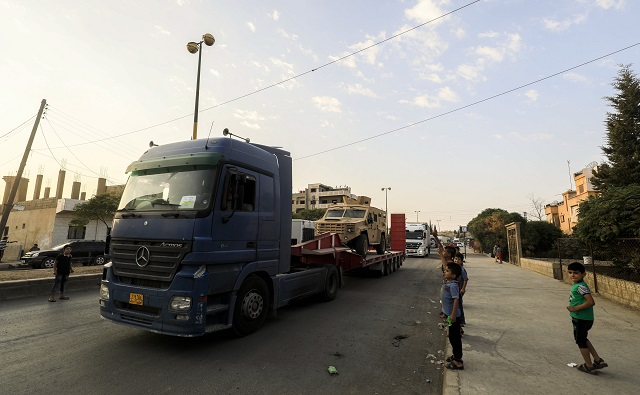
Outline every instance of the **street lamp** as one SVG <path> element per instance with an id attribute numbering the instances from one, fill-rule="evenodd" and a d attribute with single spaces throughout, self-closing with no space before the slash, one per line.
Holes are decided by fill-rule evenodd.
<path id="1" fill-rule="evenodd" d="M 419 222 L 418 216 L 420 211 L 418 210 L 414 211 L 416 212 L 416 222 Z"/>
<path id="2" fill-rule="evenodd" d="M 392 189 L 389 187 L 384 187 L 380 189 L 383 191 L 385 191 L 385 234 L 388 238 L 389 231 L 388 224 L 389 219 L 388 218 L 388 213 L 387 196 L 387 192 Z"/>
<path id="3" fill-rule="evenodd" d="M 438 224 L 438 233 L 440 230 L 440 220 L 436 220 L 436 221 Z"/>
<path id="4" fill-rule="evenodd" d="M 198 68 L 197 77 L 196 96 L 195 103 L 194 122 L 192 139 L 195 140 L 197 136 L 198 110 L 199 98 L 200 74 L 201 66 L 201 46 L 203 42 L 208 46 L 212 46 L 215 42 L 215 38 L 211 34 L 207 33 L 202 36 L 202 41 L 198 42 L 188 42 L 187 47 L 188 51 L 193 54 L 199 52 Z"/>

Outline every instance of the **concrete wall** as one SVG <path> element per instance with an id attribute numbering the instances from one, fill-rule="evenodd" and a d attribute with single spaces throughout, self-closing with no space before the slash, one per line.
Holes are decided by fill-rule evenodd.
<path id="1" fill-rule="evenodd" d="M 640 283 L 631 282 L 595 273 L 598 287 L 598 294 L 608 299 L 629 307 L 640 310 Z M 526 258 L 521 259 L 521 267 L 553 278 L 553 266 L 552 262 L 543 261 Z M 596 289 L 592 273 L 586 272 L 585 281 L 593 292 Z M 563 266 L 563 281 L 571 285 L 566 266 Z"/>

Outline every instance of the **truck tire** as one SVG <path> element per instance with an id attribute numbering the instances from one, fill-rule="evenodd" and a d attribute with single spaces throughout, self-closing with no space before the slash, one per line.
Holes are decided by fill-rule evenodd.
<path id="1" fill-rule="evenodd" d="M 383 266 L 382 275 L 384 276 L 388 276 L 390 273 L 390 265 L 388 261 L 387 262 L 383 262 Z"/>
<path id="2" fill-rule="evenodd" d="M 366 234 L 362 234 L 356 238 L 355 245 L 355 249 L 356 253 L 364 257 L 366 257 L 368 250 L 368 238 Z"/>
<path id="3" fill-rule="evenodd" d="M 104 265 L 106 260 L 105 256 L 103 255 L 99 255 L 95 257 L 94 257 L 91 264 L 94 265 Z"/>
<path id="4" fill-rule="evenodd" d="M 322 295 L 322 300 L 326 302 L 331 301 L 335 299 L 337 295 L 339 286 L 339 277 L 337 268 L 332 265 L 331 266 L 327 266 L 328 270 L 325 281 L 324 291 Z"/>
<path id="5" fill-rule="evenodd" d="M 384 254 L 386 249 L 386 239 L 384 234 L 382 234 L 381 237 L 380 244 L 376 245 L 376 253 L 380 255 Z"/>
<path id="6" fill-rule="evenodd" d="M 255 276 L 251 276 L 245 280 L 237 293 L 237 298 L 235 304 L 233 323 L 233 329 L 236 335 L 240 337 L 250 334 L 258 330 L 263 324 L 267 316 L 269 309 L 269 293 L 267 285 L 262 278 Z"/>

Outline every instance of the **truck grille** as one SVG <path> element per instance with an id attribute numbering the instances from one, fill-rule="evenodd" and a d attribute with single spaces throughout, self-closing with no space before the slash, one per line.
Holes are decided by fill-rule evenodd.
<path id="1" fill-rule="evenodd" d="M 406 248 L 409 249 L 418 249 L 421 245 L 421 243 L 406 243 Z"/>
<path id="2" fill-rule="evenodd" d="M 187 241 L 160 241 L 111 239 L 111 254 L 114 273 L 123 282 L 131 284 L 156 288 L 168 288 L 185 254 L 191 250 L 191 243 Z M 136 255 L 141 247 L 146 247 L 149 251 L 148 262 L 143 267 L 136 263 Z M 145 263 L 141 259 L 140 264 Z"/>
<path id="3" fill-rule="evenodd" d="M 344 234 L 346 229 L 346 224 L 340 223 L 318 223 L 316 224 L 317 228 L 317 233 L 319 234 L 327 232 L 333 233 Z"/>

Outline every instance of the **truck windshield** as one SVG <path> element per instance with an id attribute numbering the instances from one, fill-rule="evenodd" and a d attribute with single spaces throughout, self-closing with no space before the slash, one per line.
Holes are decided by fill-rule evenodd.
<path id="1" fill-rule="evenodd" d="M 118 210 L 162 211 L 171 210 L 201 210 L 210 206 L 213 194 L 213 187 L 216 175 L 216 168 L 211 166 L 203 167 L 185 167 L 156 170 L 158 169 L 137 171 L 132 172 L 125 187 Z"/>
<path id="2" fill-rule="evenodd" d="M 328 210 L 326 214 L 326 218 L 341 218 L 343 215 L 345 210 L 341 209 L 341 210 L 334 209 L 332 210 Z"/>
<path id="3" fill-rule="evenodd" d="M 364 218 L 366 213 L 366 210 L 358 209 L 346 209 L 345 212 L 344 217 L 347 218 Z"/>
<path id="4" fill-rule="evenodd" d="M 405 238 L 408 239 L 412 239 L 414 240 L 419 239 L 423 239 L 424 235 L 423 231 L 419 230 L 414 231 L 406 230 L 406 234 Z"/>

